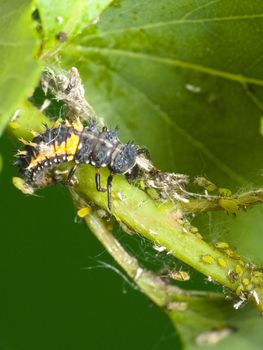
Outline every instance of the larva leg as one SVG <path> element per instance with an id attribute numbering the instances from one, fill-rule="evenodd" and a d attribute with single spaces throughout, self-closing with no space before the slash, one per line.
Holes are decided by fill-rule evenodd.
<path id="1" fill-rule="evenodd" d="M 78 164 L 74 164 L 74 165 L 70 170 L 67 177 L 67 181 L 66 181 L 68 185 L 74 185 L 75 183 L 75 181 L 74 176 L 78 166 Z"/>
<path id="2" fill-rule="evenodd" d="M 113 177 L 113 176 L 114 175 L 110 174 L 107 180 L 107 187 L 108 203 L 108 207 L 110 211 L 112 207 L 112 199 L 111 192 L 111 188 Z"/>
<path id="3" fill-rule="evenodd" d="M 101 192 L 105 192 L 106 190 L 106 189 L 101 187 L 100 178 L 100 169 L 98 168 L 96 168 L 96 173 L 95 177 L 96 187 L 97 191 Z"/>

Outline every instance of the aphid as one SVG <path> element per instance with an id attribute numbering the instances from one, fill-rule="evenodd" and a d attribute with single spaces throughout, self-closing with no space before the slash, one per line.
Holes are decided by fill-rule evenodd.
<path id="1" fill-rule="evenodd" d="M 84 218 L 86 216 L 91 212 L 91 208 L 87 207 L 82 207 L 84 208 L 80 208 L 77 213 L 77 214 L 80 218 Z"/>
<path id="2" fill-rule="evenodd" d="M 218 258 L 217 261 L 218 265 L 222 267 L 225 267 L 226 265 L 226 261 L 224 259 L 220 258 Z"/>
<path id="3" fill-rule="evenodd" d="M 228 249 L 229 248 L 229 244 L 225 242 L 217 242 L 213 245 L 217 248 L 220 249 Z"/>
<path id="4" fill-rule="evenodd" d="M 208 255 L 205 255 L 201 256 L 202 263 L 203 262 L 207 264 L 211 264 L 215 262 L 215 260 L 212 256 Z"/>
<path id="5" fill-rule="evenodd" d="M 122 174 L 130 178 L 135 167 L 136 163 L 136 157 L 140 151 L 138 147 L 131 143 L 122 144 L 117 135 L 117 131 L 108 130 L 105 126 L 102 130 L 98 130 L 95 122 L 85 128 L 78 120 L 71 124 L 67 121 L 61 124 L 57 123 L 52 129 L 47 126 L 43 133 L 36 136 L 29 142 L 21 140 L 25 145 L 23 151 L 18 151 L 17 155 L 18 159 L 17 163 L 26 184 L 30 185 L 34 188 L 38 188 L 46 186 L 54 181 L 50 173 L 50 169 L 59 164 L 73 161 L 74 164 L 68 175 L 68 182 L 72 178 L 79 164 L 92 164 L 96 169 L 95 181 L 97 190 L 101 192 L 107 191 L 108 197 L 108 207 L 110 210 L 112 206 L 111 191 L 111 186 L 114 174 Z M 100 167 L 109 167 L 110 174 L 107 180 L 107 189 L 101 188 L 100 177 Z"/>
<path id="6" fill-rule="evenodd" d="M 173 270 L 175 271 L 170 271 L 168 275 L 171 278 L 178 281 L 186 281 L 190 280 L 190 276 L 188 272 L 179 270 L 180 271 Z"/>
<path id="7" fill-rule="evenodd" d="M 238 276 L 241 276 L 243 274 L 243 270 L 241 266 L 237 264 L 235 268 L 235 271 Z"/>

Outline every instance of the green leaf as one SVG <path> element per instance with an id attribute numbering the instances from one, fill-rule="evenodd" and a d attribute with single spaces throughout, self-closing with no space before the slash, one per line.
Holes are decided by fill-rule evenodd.
<path id="1" fill-rule="evenodd" d="M 26 140 L 32 139 L 32 131 L 36 133 L 37 132 L 42 133 L 45 129 L 45 125 L 47 124 L 51 127 L 52 123 L 41 111 L 34 106 L 28 100 L 24 100 L 19 106 L 19 122 L 15 121 L 8 124 L 7 130 L 11 135 L 16 137 L 17 139 L 22 138 Z M 20 126 L 23 125 L 23 127 Z"/>
<path id="2" fill-rule="evenodd" d="M 214 325 L 222 316 L 220 309 L 216 310 L 215 306 L 211 308 L 208 301 L 206 308 L 208 309 L 204 312 L 205 308 L 199 310 L 199 314 L 195 315 L 194 311 L 188 321 L 178 321 L 178 317 L 172 318 L 172 320 L 180 333 L 185 344 L 184 349 L 190 350 L 207 349 L 219 350 L 226 349 L 233 349 L 245 350 L 249 349 L 254 350 L 260 350 L 262 345 L 262 319 L 260 319 L 254 310 L 248 306 L 238 311 L 232 310 L 232 313 L 229 309 L 227 313 L 228 318 L 224 322 L 221 327 L 214 327 Z M 226 311 L 226 307 L 224 307 L 224 311 Z M 208 325 L 210 325 L 210 329 L 209 331 Z"/>
<path id="3" fill-rule="evenodd" d="M 227 187 L 234 191 L 257 185 L 262 185 L 262 159 L 263 139 L 260 131 L 263 106 L 263 68 L 262 64 L 263 4 L 258 0 L 247 2 L 232 2 L 225 0 L 205 1 L 177 0 L 147 1 L 125 0 L 112 5 L 102 16 L 98 24 L 88 28 L 62 51 L 62 63 L 68 66 L 77 66 L 84 81 L 88 100 L 99 115 L 105 118 L 109 126 L 119 125 L 122 140 L 132 139 L 150 150 L 155 165 L 163 170 L 198 175 L 204 175 L 221 187 Z M 256 208 L 247 213 L 238 214 L 236 218 L 228 217 L 223 213 L 210 215 L 199 219 L 199 231 L 214 242 L 223 239 L 230 241 L 251 261 L 262 262 L 261 250 L 263 239 L 261 223 L 262 209 Z M 217 345 L 216 349 L 223 349 L 227 343 L 230 347 L 259 349 L 262 343 L 259 320 L 245 309 L 239 319 L 240 311 L 234 312 L 239 330 Z M 182 335 L 189 347 L 195 347 L 187 335 L 192 330 L 186 325 L 185 331 L 179 326 Z M 196 324 L 195 333 L 200 328 Z"/>
<path id="4" fill-rule="evenodd" d="M 41 0 L 37 0 L 36 2 L 40 17 L 41 25 L 41 31 L 43 43 L 43 47 L 42 49 L 45 53 L 49 50 L 55 47 L 63 47 L 63 42 L 69 40 L 81 32 L 83 28 L 92 23 L 111 2 L 113 0 L 105 0 L 101 1 L 95 0 L 90 1 L 84 0 L 69 0 L 63 1 Z"/>
<path id="5" fill-rule="evenodd" d="M 236 189 L 252 180 L 262 182 L 261 176 L 255 176 L 260 166 L 263 140 L 259 132 L 260 118 L 262 114 L 261 95 L 263 91 L 263 71 L 260 59 L 263 51 L 260 40 L 263 29 L 263 4 L 257 0 L 249 3 L 241 2 L 236 10 L 227 0 L 194 2 L 182 0 L 176 2 L 166 1 L 156 2 L 152 1 L 146 2 L 127 0 L 105 12 L 95 30 L 87 29 L 65 53 L 70 59 L 70 65 L 80 60 L 79 66 L 86 80 L 88 97 L 98 111 L 111 123 L 118 123 L 121 129 L 131 132 L 136 141 L 148 146 L 155 162 L 160 167 L 192 174 L 205 174 L 214 181 Z M 124 105 L 129 106 L 124 112 Z"/>
<path id="6" fill-rule="evenodd" d="M 184 349 L 190 350 L 205 349 L 211 349 L 211 345 L 214 350 L 228 349 L 248 350 L 247 349 L 257 350 L 261 349 L 262 335 L 261 336 L 262 320 L 251 306 L 247 306 L 237 311 L 233 309 L 230 305 L 219 298 L 212 298 L 204 295 L 203 299 L 193 297 L 189 298 L 184 310 L 179 309 L 175 312 L 171 312 L 169 315 L 176 328 L 177 328 L 185 344 Z M 179 302 L 177 307 L 180 307 Z"/>
<path id="7" fill-rule="evenodd" d="M 114 2 L 113 0 L 92 0 L 88 1 L 86 0 L 88 9 L 87 14 L 88 23 L 94 21 L 94 25 L 95 24 L 100 21 L 100 17 L 99 17 L 102 13 L 110 4 Z"/>
<path id="8" fill-rule="evenodd" d="M 0 98 L 1 102 L 0 109 L 0 135 L 8 121 L 15 112 L 17 106 L 26 96 L 30 95 L 37 81 L 39 74 L 39 67 L 33 58 L 33 52 L 35 48 L 36 41 L 33 35 L 32 27 L 30 1 L 23 0 L 18 2 L 14 0 L 8 1 L 0 1 L 0 60 L 1 64 L 0 77 Z"/>

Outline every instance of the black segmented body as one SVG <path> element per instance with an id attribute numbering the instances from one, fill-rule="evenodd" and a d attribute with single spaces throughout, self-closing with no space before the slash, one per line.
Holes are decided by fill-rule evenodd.
<path id="1" fill-rule="evenodd" d="M 136 149 L 134 145 L 130 144 L 122 144 L 119 140 L 116 131 L 111 131 L 104 128 L 100 133 L 94 124 L 93 126 L 84 129 L 80 136 L 80 144 L 83 144 L 77 151 L 74 159 L 76 163 L 90 163 L 97 168 L 103 167 L 107 167 L 115 174 L 124 174 L 134 167 L 136 158 Z"/>
<path id="2" fill-rule="evenodd" d="M 108 193 L 108 204 L 111 208 L 111 195 L 110 188 L 113 174 L 123 174 L 128 175 L 134 167 L 136 163 L 137 148 L 132 144 L 122 144 L 118 138 L 116 131 L 111 131 L 103 128 L 100 132 L 95 123 L 85 128 L 79 122 L 70 124 L 68 123 L 58 125 L 52 128 L 46 127 L 45 132 L 34 137 L 31 142 L 23 142 L 26 144 L 24 150 L 18 152 L 18 164 L 22 175 L 25 181 L 33 187 L 44 187 L 53 181 L 49 172 L 51 167 L 57 164 L 72 161 L 75 163 L 71 176 L 78 164 L 91 164 L 97 169 L 96 178 L 96 186 L 98 191 L 106 191 L 100 187 L 100 176 L 99 169 L 102 167 L 108 167 L 111 173 L 108 179 L 107 187 Z"/>

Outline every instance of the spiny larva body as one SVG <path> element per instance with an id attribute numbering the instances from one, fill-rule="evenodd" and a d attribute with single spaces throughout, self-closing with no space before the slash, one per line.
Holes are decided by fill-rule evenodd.
<path id="1" fill-rule="evenodd" d="M 110 171 L 107 183 L 108 201 L 108 206 L 111 210 L 111 183 L 114 174 L 123 174 L 128 176 L 136 164 L 136 159 L 138 148 L 134 145 L 130 143 L 124 144 L 120 142 L 116 131 L 112 131 L 105 128 L 99 130 L 94 122 L 89 126 L 85 127 L 78 121 L 71 123 L 67 122 L 63 123 L 56 123 L 51 129 L 46 126 L 46 130 L 41 134 L 36 135 L 30 142 L 22 140 L 25 145 L 24 149 L 17 153 L 20 172 L 24 179 L 25 183 L 30 185 L 35 188 L 44 187 L 53 182 L 53 180 L 49 173 L 50 169 L 59 164 L 73 161 L 74 165 L 70 173 L 71 177 L 79 164 L 92 164 L 96 169 L 96 187 L 98 191 L 107 191 L 100 186 L 100 167 L 108 167 Z"/>

